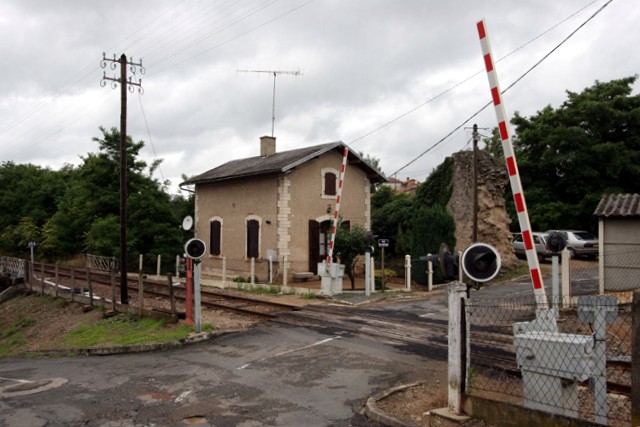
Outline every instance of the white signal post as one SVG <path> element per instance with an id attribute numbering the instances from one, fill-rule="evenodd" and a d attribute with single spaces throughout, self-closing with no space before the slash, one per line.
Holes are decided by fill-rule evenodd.
<path id="1" fill-rule="evenodd" d="M 484 20 L 477 22 L 477 27 L 494 106 L 497 118 L 499 131 L 509 176 L 519 223 L 525 247 L 527 260 L 538 310 L 548 310 L 548 304 L 537 255 L 531 232 L 530 222 L 518 170 L 515 154 L 509 132 L 505 109 L 503 104 L 494 62 Z"/>

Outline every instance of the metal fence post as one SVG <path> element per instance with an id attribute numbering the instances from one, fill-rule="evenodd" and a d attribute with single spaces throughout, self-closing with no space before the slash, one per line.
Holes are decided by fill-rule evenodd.
<path id="1" fill-rule="evenodd" d="M 467 361 L 466 360 L 467 347 L 466 320 L 466 313 L 464 307 L 464 303 L 466 299 L 466 285 L 459 282 L 451 282 L 448 286 L 449 312 L 448 329 L 448 409 L 452 412 L 458 414 L 462 414 L 462 393 L 464 392 Z"/>
<path id="2" fill-rule="evenodd" d="M 632 368 L 631 391 L 631 425 L 636 426 L 640 425 L 640 339 L 640 289 L 636 289 L 633 294 L 632 312 L 632 356 L 631 360 L 635 362 L 631 364 Z"/>

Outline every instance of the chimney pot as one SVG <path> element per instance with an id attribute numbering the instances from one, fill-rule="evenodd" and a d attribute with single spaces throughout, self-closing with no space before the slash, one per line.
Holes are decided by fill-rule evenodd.
<path id="1" fill-rule="evenodd" d="M 260 139 L 260 153 L 261 157 L 265 157 L 276 153 L 276 138 L 271 136 L 261 136 Z"/>

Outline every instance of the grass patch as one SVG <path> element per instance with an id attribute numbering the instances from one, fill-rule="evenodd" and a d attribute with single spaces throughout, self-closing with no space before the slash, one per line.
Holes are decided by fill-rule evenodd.
<path id="1" fill-rule="evenodd" d="M 0 344 L 0 357 L 4 357 L 11 354 L 15 348 L 26 344 L 26 337 L 19 331 L 31 325 L 35 322 L 31 317 L 26 317 L 16 321 L 12 324 L 5 326 L 0 329 L 0 340 L 2 341 Z"/>
<path id="2" fill-rule="evenodd" d="M 316 299 L 316 295 L 313 291 L 312 293 L 310 290 L 306 293 L 300 294 L 300 298 L 309 300 Z"/>
<path id="3" fill-rule="evenodd" d="M 277 295 L 281 294 L 281 289 L 279 286 L 263 285 L 253 285 L 249 283 L 247 284 L 240 283 L 237 289 L 248 293 L 264 295 Z"/>
<path id="4" fill-rule="evenodd" d="M 117 345 L 131 345 L 157 343 L 185 338 L 193 330 L 193 326 L 183 324 L 172 328 L 168 327 L 164 320 L 146 318 L 138 319 L 125 313 L 100 321 L 94 325 L 88 326 L 81 326 L 66 334 L 64 341 L 67 348 L 86 348 L 98 346 Z"/>

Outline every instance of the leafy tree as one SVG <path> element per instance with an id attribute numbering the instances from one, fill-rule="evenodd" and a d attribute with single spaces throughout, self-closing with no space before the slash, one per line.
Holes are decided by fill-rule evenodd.
<path id="1" fill-rule="evenodd" d="M 425 262 L 417 262 L 420 256 L 424 256 L 429 253 L 434 254 L 438 254 L 441 244 L 445 242 L 452 252 L 456 244 L 455 232 L 456 226 L 453 218 L 443 206 L 437 204 L 430 207 L 418 207 L 414 213 L 412 231 L 412 259 L 416 261 L 412 263 L 412 275 L 416 281 L 426 284 Z M 440 280 L 442 276 L 438 271 L 433 271 L 436 275 L 436 281 Z"/>
<path id="2" fill-rule="evenodd" d="M 640 176 L 640 95 L 630 95 L 637 77 L 628 77 L 606 83 L 597 82 L 580 93 L 567 92 L 568 99 L 557 109 L 547 106 L 532 117 L 526 118 L 516 114 L 512 120 L 515 127 L 514 145 L 518 158 L 519 170 L 533 228 L 543 230 L 554 228 L 578 228 L 592 230 L 596 229 L 596 221 L 592 214 L 603 192 L 636 192 Z"/>
<path id="3" fill-rule="evenodd" d="M 502 145 L 502 141 L 499 132 L 498 127 L 494 127 L 492 131 L 491 137 L 483 138 L 484 146 L 483 150 L 491 154 L 494 158 L 499 159 L 504 159 L 504 151 Z"/>
<path id="4" fill-rule="evenodd" d="M 348 228 L 339 225 L 336 232 L 335 243 L 335 253 L 340 258 L 340 262 L 345 265 L 345 274 L 351 279 L 351 288 L 355 290 L 355 279 L 353 269 L 358 259 L 358 255 L 365 253 L 365 245 L 366 231 L 360 224 L 356 224 Z"/>
<path id="5" fill-rule="evenodd" d="M 119 256 L 119 230 L 120 196 L 119 172 L 120 164 L 120 132 L 114 128 L 108 131 L 101 127 L 102 137 L 92 139 L 99 144 L 99 153 L 89 153 L 83 160 L 83 164 L 74 171 L 72 182 L 58 204 L 58 210 L 46 225 L 44 232 L 44 247 L 51 256 L 70 256 L 86 250 L 104 256 Z M 167 183 L 153 179 L 152 175 L 160 163 L 156 161 L 149 166 L 137 158 L 144 145 L 142 141 L 135 143 L 127 137 L 127 178 L 128 207 L 127 251 L 131 262 L 136 261 L 138 254 L 155 255 L 174 255 L 180 252 L 182 239 L 177 212 L 186 208 L 177 198 L 172 199 L 165 191 Z M 170 257 L 166 256 L 165 261 L 170 262 Z"/>
<path id="6" fill-rule="evenodd" d="M 379 192 L 384 194 L 376 201 L 377 208 L 372 210 L 372 231 L 381 238 L 385 238 L 389 239 L 390 245 L 388 249 L 389 256 L 403 256 L 407 254 L 407 237 L 411 230 L 413 207 L 413 197 L 405 193 L 398 193 L 386 186 L 383 186 Z M 379 205 L 381 199 L 388 200 L 383 205 Z M 390 198 L 386 197 L 389 193 Z"/>
<path id="7" fill-rule="evenodd" d="M 454 162 L 453 157 L 447 157 L 429 176 L 426 181 L 417 187 L 415 198 L 415 205 L 416 209 L 422 207 L 429 207 L 437 204 L 441 206 L 446 206 L 451 196 L 453 187 L 452 179 L 453 173 L 453 166 Z"/>
<path id="8" fill-rule="evenodd" d="M 12 162 L 3 162 L 0 167 L 0 250 L 16 253 L 23 253 L 27 251 L 23 243 L 33 240 L 39 242 L 39 237 L 36 229 L 42 227 L 56 211 L 58 198 L 63 194 L 67 186 L 65 182 L 73 170 L 68 166 L 57 172 L 31 164 L 19 165 Z M 29 236 L 25 236 L 25 232 L 29 233 Z"/>

